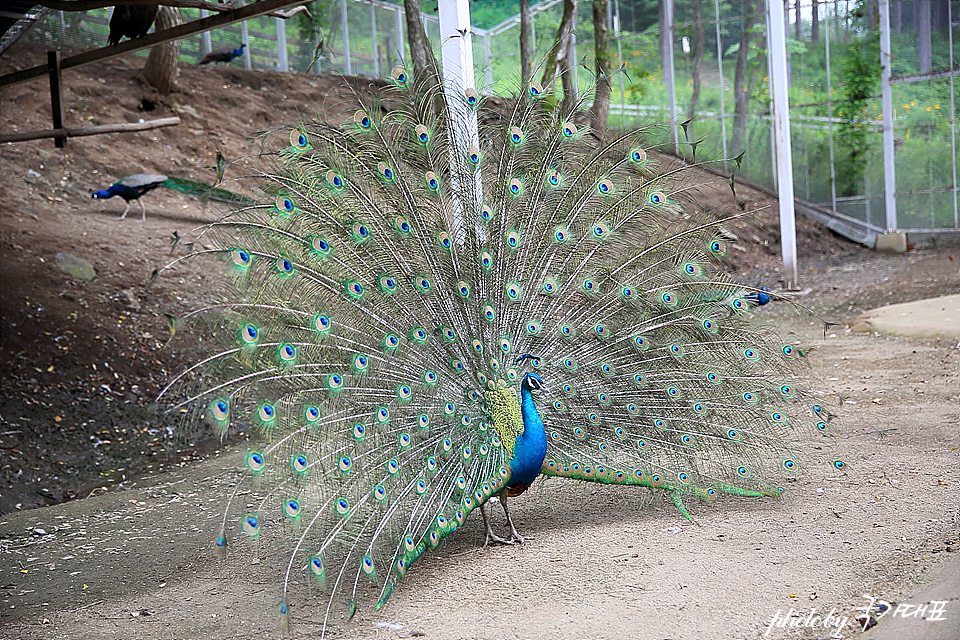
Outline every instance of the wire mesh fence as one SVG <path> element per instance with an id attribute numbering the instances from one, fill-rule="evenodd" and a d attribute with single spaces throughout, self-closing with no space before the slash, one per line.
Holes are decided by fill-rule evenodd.
<path id="1" fill-rule="evenodd" d="M 884 168 L 881 150 L 883 118 L 893 118 L 897 224 L 900 230 L 957 230 L 957 61 L 954 49 L 960 0 L 890 1 L 893 109 L 883 114 L 879 89 L 879 0 L 785 0 L 795 190 L 798 197 L 830 208 L 871 230 L 884 231 Z M 696 116 L 679 135 L 679 152 L 691 154 L 690 141 L 699 141 L 697 157 L 721 161 L 743 153 L 740 175 L 775 189 L 775 156 L 772 145 L 765 3 L 761 0 L 674 0 L 674 27 L 661 38 L 657 4 L 648 0 L 609 0 L 613 67 L 610 126 L 624 126 Z M 384 77 L 408 56 L 402 5 L 380 0 L 328 0 L 310 3 L 311 16 L 302 13 L 289 20 L 263 17 L 183 40 L 181 61 L 194 64 L 216 47 L 249 45 L 244 54 L 231 63 L 249 68 L 312 73 L 340 73 Z M 519 19 L 474 2 L 473 40 L 476 82 L 481 92 L 504 95 L 517 91 L 520 76 Z M 109 11 L 103 9 L 82 13 L 52 12 L 28 38 L 54 45 L 93 47 L 106 44 Z M 575 22 L 571 69 L 586 104 L 590 105 L 595 62 L 591 5 L 581 1 Z M 552 48 L 563 9 L 562 0 L 547 0 L 533 5 L 534 58 L 541 61 Z M 421 15 L 429 40 L 440 49 L 437 15 L 428 12 Z M 666 47 L 673 53 L 673 77 L 664 71 Z M 748 112 L 738 115 L 737 92 L 748 98 Z M 200 16 L 198 10 L 182 9 L 186 21 Z"/>

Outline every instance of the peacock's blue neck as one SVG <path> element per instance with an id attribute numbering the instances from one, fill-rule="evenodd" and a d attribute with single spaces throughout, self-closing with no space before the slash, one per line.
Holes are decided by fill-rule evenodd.
<path id="1" fill-rule="evenodd" d="M 120 184 L 113 184 L 109 189 L 105 190 L 99 190 L 95 192 L 95 196 L 100 199 L 106 199 L 118 195 L 122 192 L 123 188 Z"/>
<path id="2" fill-rule="evenodd" d="M 512 473 L 508 486 L 515 486 L 530 483 L 538 476 L 546 454 L 547 440 L 543 422 L 533 400 L 533 396 L 529 389 L 521 388 L 521 411 L 523 420 L 524 430 L 517 438 L 510 464 Z"/>

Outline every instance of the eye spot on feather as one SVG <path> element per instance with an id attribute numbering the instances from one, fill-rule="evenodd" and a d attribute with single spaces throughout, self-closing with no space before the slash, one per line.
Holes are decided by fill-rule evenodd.
<path id="1" fill-rule="evenodd" d="M 366 111 L 362 110 L 358 110 L 354 115 L 354 121 L 357 126 L 363 130 L 367 130 L 371 128 L 372 124 L 371 120 L 369 116 Z"/>
<path id="2" fill-rule="evenodd" d="M 291 131 L 290 138 L 291 146 L 298 150 L 302 151 L 309 148 L 309 140 L 307 136 L 304 132 L 295 129 Z"/>

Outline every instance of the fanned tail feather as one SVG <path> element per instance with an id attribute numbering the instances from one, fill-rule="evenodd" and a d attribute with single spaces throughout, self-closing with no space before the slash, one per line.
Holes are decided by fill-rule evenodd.
<path id="1" fill-rule="evenodd" d="M 242 514 L 240 530 L 264 543 L 288 536 L 293 540 L 279 616 L 286 626 L 288 583 L 302 574 L 326 595 L 325 625 L 339 613 L 351 616 L 371 584 L 379 608 L 389 597 L 409 567 L 427 549 L 436 548 L 478 507 L 506 486 L 511 476 L 510 453 L 493 421 L 485 393 L 517 387 L 527 366 L 546 382 L 536 401 L 549 438 L 542 474 L 664 489 L 687 518 L 684 496 L 711 500 L 719 493 L 758 497 L 776 495 L 798 466 L 796 448 L 802 435 L 827 430 L 825 411 L 805 403 L 801 350 L 753 325 L 744 286 L 716 272 L 725 248 L 716 220 L 684 204 L 688 187 L 684 168 L 661 169 L 645 140 L 651 129 L 625 132 L 605 141 L 544 102 L 538 88 L 525 89 L 509 111 L 481 127 L 476 148 L 455 139 L 460 120 L 438 106 L 437 90 L 410 87 L 405 72 L 394 70 L 398 85 L 332 123 L 307 122 L 289 131 L 276 152 L 265 151 L 259 199 L 233 199 L 236 209 L 202 230 L 197 245 L 212 246 L 196 264 L 228 274 L 238 292 L 181 320 L 213 319 L 224 345 L 174 380 L 165 392 L 174 407 L 191 407 L 222 433 L 234 427 L 255 428 L 270 442 L 244 459 L 248 478 L 260 483 L 259 502 Z M 479 108 L 476 92 L 468 92 L 459 110 Z M 289 526 L 264 529 L 263 523 L 279 515 Z M 226 523 L 216 547 L 226 549 Z"/>

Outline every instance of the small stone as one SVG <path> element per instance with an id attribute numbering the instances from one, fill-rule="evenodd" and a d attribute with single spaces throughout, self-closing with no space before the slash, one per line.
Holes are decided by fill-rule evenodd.
<path id="1" fill-rule="evenodd" d="M 56 262 L 61 270 L 75 277 L 88 281 L 92 281 L 97 277 L 94 266 L 86 260 L 64 253 L 57 253 L 55 257 Z"/>

